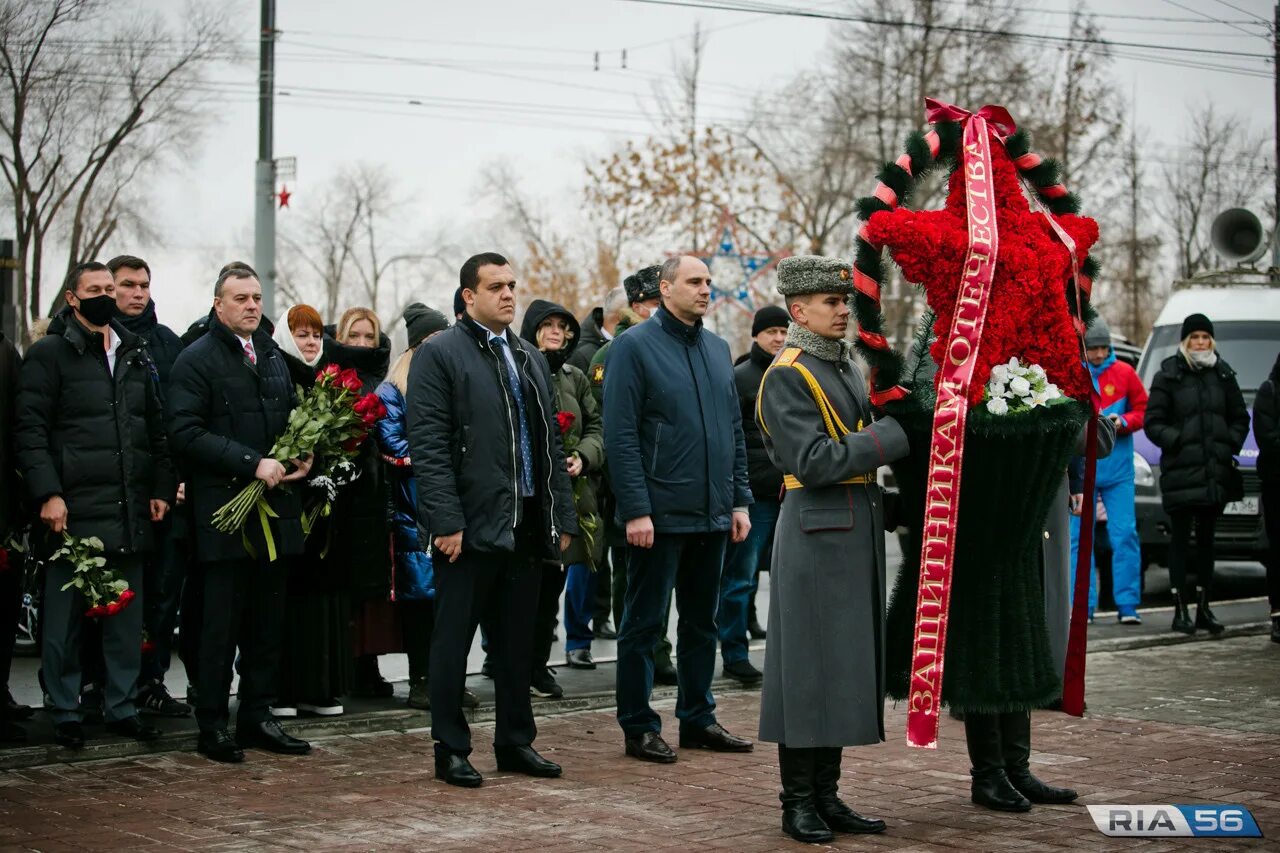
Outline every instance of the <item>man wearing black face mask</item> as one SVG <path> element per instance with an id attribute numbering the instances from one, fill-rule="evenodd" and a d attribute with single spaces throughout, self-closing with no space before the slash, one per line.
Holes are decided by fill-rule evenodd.
<path id="1" fill-rule="evenodd" d="M 116 310 L 113 276 L 103 263 L 87 262 L 74 266 L 65 284 L 67 307 L 52 319 L 46 336 L 31 347 L 22 368 L 16 422 L 18 467 L 45 531 L 36 548 L 46 556 L 62 544 L 62 534 L 101 539 L 108 567 L 129 583 L 138 600 L 102 622 L 106 674 L 104 712 L 108 731 L 140 740 L 154 740 L 160 732 L 139 720 L 134 702 L 139 671 L 143 608 L 142 569 L 144 555 L 154 548 L 153 523 L 163 519 L 174 501 L 176 487 L 163 424 L 161 399 L 153 375 L 155 367 L 142 340 L 112 319 Z M 79 698 L 80 682 L 79 631 L 86 604 L 78 589 L 63 590 L 75 573 L 71 564 L 60 560 L 47 565 L 43 605 L 44 637 L 42 665 L 58 744 L 74 750 L 84 745 Z"/>

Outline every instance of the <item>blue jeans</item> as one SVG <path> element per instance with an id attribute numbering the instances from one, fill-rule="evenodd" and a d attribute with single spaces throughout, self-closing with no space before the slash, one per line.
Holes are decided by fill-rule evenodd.
<path id="1" fill-rule="evenodd" d="M 591 623 L 595 606 L 596 573 L 585 563 L 575 563 L 568 565 L 564 599 L 564 622 L 566 634 L 565 650 L 590 649 L 593 638 Z M 601 570 L 608 571 L 607 563 Z"/>
<path id="2" fill-rule="evenodd" d="M 750 597 L 756 585 L 756 571 L 763 550 L 769 542 L 780 513 L 780 502 L 773 500 L 758 500 L 749 507 L 751 528 L 746 541 L 728 545 L 720 586 L 720 601 L 717 621 L 723 661 L 726 665 L 748 659 L 748 610 Z"/>
<path id="3" fill-rule="evenodd" d="M 618 721 L 628 738 L 662 730 L 660 717 L 649 705 L 654 673 L 653 648 L 665 629 L 668 603 L 674 589 L 678 613 L 676 664 L 679 684 L 676 713 L 682 728 L 701 729 L 716 722 L 711 685 L 714 674 L 717 636 L 716 620 L 721 572 L 728 532 L 674 534 L 658 532 L 651 548 L 628 547 L 625 611 L 619 633 L 616 689 Z"/>
<path id="4" fill-rule="evenodd" d="M 1107 512 L 1107 532 L 1112 551 L 1112 572 L 1113 596 L 1117 607 L 1138 607 L 1141 599 L 1142 568 L 1139 539 L 1136 527 L 1134 482 L 1131 478 L 1117 483 L 1098 484 L 1097 491 Z M 1077 565 L 1081 523 L 1081 517 L 1072 515 L 1070 519 L 1071 529 L 1071 569 L 1073 577 Z M 1096 561 L 1091 553 L 1090 558 L 1089 609 L 1091 613 L 1096 609 L 1098 598 Z"/>

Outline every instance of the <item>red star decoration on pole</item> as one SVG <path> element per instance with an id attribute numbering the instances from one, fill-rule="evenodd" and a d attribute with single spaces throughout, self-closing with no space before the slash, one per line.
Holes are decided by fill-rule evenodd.
<path id="1" fill-rule="evenodd" d="M 1067 395 L 1088 400 L 1088 381 L 1080 363 L 1080 351 L 1063 289 L 1071 274 L 1070 255 L 1042 216 L 1031 211 L 1007 151 L 993 139 L 992 163 L 999 232 L 998 256 L 977 370 L 972 385 L 971 404 L 977 404 L 992 367 L 1013 357 L 1042 366 Z M 872 244 L 886 246 L 907 280 L 924 287 L 929 305 L 936 313 L 934 359 L 941 363 L 957 300 L 968 244 L 964 178 L 960 168 L 950 178 L 950 192 L 943 210 L 915 211 L 904 208 L 877 212 L 869 218 L 866 229 Z M 1081 261 L 1099 237 L 1095 220 L 1067 214 L 1054 217 L 1075 241 Z"/>
<path id="2" fill-rule="evenodd" d="M 279 204 L 279 208 L 284 208 L 289 207 L 289 201 L 292 195 L 293 194 L 287 190 L 287 185 L 282 185 L 282 189 L 278 194 Z"/>

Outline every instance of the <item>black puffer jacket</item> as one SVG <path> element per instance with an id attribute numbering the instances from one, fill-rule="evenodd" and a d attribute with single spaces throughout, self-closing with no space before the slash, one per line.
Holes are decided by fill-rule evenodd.
<path id="1" fill-rule="evenodd" d="M 749 354 L 738 362 L 734 369 L 735 382 L 742 415 L 742 425 L 746 450 L 748 471 L 752 495 L 757 500 L 778 500 L 782 489 L 784 475 L 773 464 L 766 449 L 764 439 L 756 420 L 755 409 L 759 388 L 764 374 L 774 359 L 758 343 L 753 343 Z"/>
<path id="2" fill-rule="evenodd" d="M 205 562 L 243 558 L 247 554 L 239 534 L 222 534 L 212 526 L 212 514 L 255 478 L 257 465 L 285 428 L 296 399 L 284 357 L 264 326 L 251 336 L 258 363 L 254 366 L 245 358 L 239 338 L 217 321 L 183 351 L 174 365 L 166 407 L 170 435 L 176 459 L 185 475 L 187 502 L 191 505 L 196 535 L 197 558 Z M 298 484 L 285 484 L 267 492 L 268 502 L 280 518 L 270 521 L 279 556 L 297 555 L 302 552 L 301 507 Z M 245 527 L 256 553 L 265 554 L 258 520 L 252 515 Z"/>
<path id="3" fill-rule="evenodd" d="M 598 350 L 608 342 L 603 331 L 604 316 L 602 307 L 596 307 L 581 321 L 580 332 L 577 337 L 574 350 L 567 360 L 569 364 L 586 373 L 594 356 Z"/>
<path id="4" fill-rule="evenodd" d="M 427 340 L 415 353 L 411 365 L 406 396 L 410 451 L 417 485 L 420 522 L 436 536 L 464 530 L 463 548 L 481 551 L 513 551 L 516 512 L 519 428 L 504 356 L 488 343 L 487 333 L 466 316 L 454 326 Z M 532 346 L 507 330 L 505 336 L 519 369 L 530 428 L 535 481 L 541 504 L 546 559 L 560 560 L 559 534 L 579 532 L 558 428 L 549 367 L 545 358 Z"/>
<path id="5" fill-rule="evenodd" d="M 389 492 L 384 467 L 379 461 L 376 443 L 372 438 L 363 444 L 354 463 L 360 471 L 359 478 L 339 490 L 330 519 L 333 528 L 327 560 L 336 574 L 345 575 L 346 589 L 358 600 L 383 600 L 389 595 L 392 571 L 390 548 Z M 361 394 L 373 392 L 385 377 L 388 368 L 390 349 L 390 339 L 383 333 L 378 347 L 355 347 L 339 343 L 327 334 L 324 340 L 323 364 L 334 364 L 343 369 L 354 368 L 362 383 Z"/>
<path id="6" fill-rule="evenodd" d="M 1261 385 L 1255 399 L 1253 417 L 1253 431 L 1259 450 L 1257 469 L 1260 478 L 1267 482 L 1280 482 L 1280 356 L 1278 356 L 1269 376 Z"/>
<path id="7" fill-rule="evenodd" d="M 149 301 L 142 314 L 135 317 L 131 317 L 118 313 L 115 319 L 126 329 L 143 339 L 149 353 L 157 368 L 162 392 L 166 389 L 173 365 L 184 346 L 182 340 L 168 327 L 159 323 L 156 313 L 154 301 Z"/>
<path id="8" fill-rule="evenodd" d="M 1232 459 L 1240 450 L 1248 433 L 1250 418 L 1234 370 L 1220 357 L 1213 368 L 1193 369 L 1180 352 L 1163 361 L 1152 383 L 1146 412 L 1145 429 L 1147 436 L 1162 450 L 1160 484 L 1165 511 L 1225 505 L 1239 476 Z"/>
<path id="9" fill-rule="evenodd" d="M 163 423 L 163 412 L 154 366 L 142 340 L 114 322 L 111 331 L 119 337 L 114 374 L 109 373 L 102 334 L 87 330 L 67 307 L 53 320 L 45 337 L 30 347 L 23 365 L 17 415 L 17 462 L 29 496 L 37 507 L 51 496 L 60 495 L 68 507 L 67 530 L 76 537 L 99 537 L 107 553 L 137 553 L 151 550 L 154 545 L 149 502 L 155 498 L 173 505 L 176 485 Z"/>
<path id="10" fill-rule="evenodd" d="M 21 524 L 22 508 L 21 485 L 17 476 L 16 449 L 16 413 L 20 383 L 21 357 L 13 343 L 0 332 L 0 545 Z"/>

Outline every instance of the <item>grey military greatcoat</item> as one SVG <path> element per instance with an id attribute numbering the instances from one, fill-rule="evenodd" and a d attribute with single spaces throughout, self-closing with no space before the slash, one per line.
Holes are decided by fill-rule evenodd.
<path id="1" fill-rule="evenodd" d="M 759 738 L 794 748 L 833 747 L 883 741 L 884 641 L 886 590 L 882 495 L 874 476 L 877 468 L 908 454 L 907 437 L 897 422 L 888 417 L 872 424 L 863 376 L 850 360 L 826 361 L 795 349 L 784 350 L 762 382 L 757 411 L 772 461 L 804 487 L 786 489 L 775 536 Z M 833 439 L 804 373 L 787 363 L 788 354 L 818 382 L 838 419 L 850 432 L 838 440 Z M 869 476 L 870 482 L 844 483 L 840 481 Z"/>

